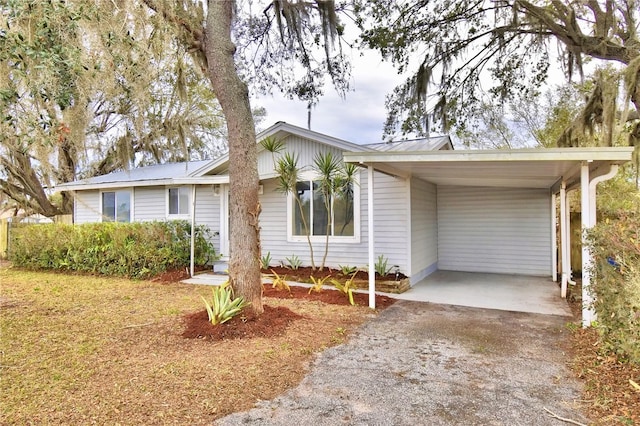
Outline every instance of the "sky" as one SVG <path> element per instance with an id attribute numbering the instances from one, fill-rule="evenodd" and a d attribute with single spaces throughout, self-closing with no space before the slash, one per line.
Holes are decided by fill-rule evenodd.
<path id="1" fill-rule="evenodd" d="M 399 75 L 389 62 L 383 62 L 379 54 L 367 49 L 361 57 L 359 52 L 352 53 L 351 62 L 352 66 L 351 89 L 343 100 L 333 88 L 329 80 L 324 88 L 324 94 L 312 110 L 311 121 L 311 130 L 359 144 L 382 142 L 384 120 L 386 119 L 385 98 L 397 85 L 403 82 L 405 78 Z M 284 121 L 290 124 L 307 128 L 307 108 L 305 102 L 289 100 L 278 94 L 271 96 L 263 96 L 253 101 L 252 107 L 263 106 L 268 114 L 259 131 L 279 121 Z"/>

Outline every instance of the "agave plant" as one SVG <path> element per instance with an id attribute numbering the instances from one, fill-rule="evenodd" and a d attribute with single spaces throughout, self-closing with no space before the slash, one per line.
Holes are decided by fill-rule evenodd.
<path id="1" fill-rule="evenodd" d="M 232 289 L 228 281 L 217 287 L 213 287 L 211 303 L 203 297 L 201 297 L 205 304 L 209 320 L 214 325 L 221 324 L 231 319 L 236 315 L 241 312 L 241 310 L 250 304 L 250 302 L 245 301 L 243 297 L 232 298 Z"/>

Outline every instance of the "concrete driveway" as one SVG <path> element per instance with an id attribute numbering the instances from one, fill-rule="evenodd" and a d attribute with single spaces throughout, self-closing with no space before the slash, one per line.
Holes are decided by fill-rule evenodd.
<path id="1" fill-rule="evenodd" d="M 551 418 L 545 408 L 559 416 L 588 423 L 575 402 L 580 398 L 580 387 L 566 366 L 566 355 L 563 351 L 563 341 L 568 333 L 565 328 L 566 317 L 435 304 L 400 300 L 358 330 L 348 343 L 326 350 L 314 361 L 309 373 L 299 386 L 272 400 L 260 402 L 256 408 L 220 419 L 216 424 L 225 425 L 255 424 L 266 425 L 508 425 L 559 425 L 567 423 Z"/>

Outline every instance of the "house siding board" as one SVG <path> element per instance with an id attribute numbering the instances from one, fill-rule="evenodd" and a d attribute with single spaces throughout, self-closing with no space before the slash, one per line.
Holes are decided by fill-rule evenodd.
<path id="1" fill-rule="evenodd" d="M 430 183 L 417 179 L 411 179 L 411 276 L 422 274 L 434 267 L 438 260 L 438 249 L 437 245 L 438 237 L 437 210 L 437 193 L 436 186 Z"/>
<path id="2" fill-rule="evenodd" d="M 407 225 L 408 207 L 406 201 L 408 197 L 407 186 L 405 181 L 376 173 L 375 179 L 376 193 L 376 210 L 374 218 L 376 225 L 376 257 L 381 254 L 387 258 L 389 266 L 398 265 L 403 272 L 407 271 Z M 287 263 L 286 258 L 295 255 L 301 260 L 303 265 L 311 265 L 307 241 L 295 242 L 287 242 L 287 204 L 285 195 L 277 191 L 276 179 L 263 180 L 264 190 L 260 200 L 262 208 L 260 217 L 262 254 L 271 253 L 272 264 Z M 359 243 L 330 242 L 326 265 L 335 268 L 340 265 L 364 268 L 368 265 L 367 204 L 367 184 L 366 173 L 360 173 L 360 206 L 361 218 L 360 227 L 361 237 Z M 319 267 L 325 250 L 324 241 L 314 241 L 313 246 L 315 263 Z"/>
<path id="3" fill-rule="evenodd" d="M 549 203 L 548 190 L 529 189 L 437 186 L 438 235 L 438 268 L 444 270 L 497 273 L 513 273 L 529 275 L 547 275 L 551 274 L 549 257 L 551 249 Z"/>
<path id="4" fill-rule="evenodd" d="M 77 191 L 75 194 L 74 208 L 75 212 L 74 223 L 78 224 L 96 222 L 100 222 L 100 193 L 96 190 L 92 190 L 90 191 Z"/>
<path id="5" fill-rule="evenodd" d="M 311 170 L 314 163 L 314 159 L 319 152 L 325 153 L 332 152 L 336 159 L 342 159 L 342 150 L 335 148 L 307 139 L 296 136 L 289 136 L 284 141 L 285 147 L 282 153 L 288 152 L 296 155 L 298 159 L 298 168 L 303 171 Z M 268 175 L 274 173 L 273 154 L 263 149 L 258 156 L 258 171 L 260 175 Z M 275 154 L 276 159 L 283 154 Z"/>
<path id="6" fill-rule="evenodd" d="M 142 187 L 134 188 L 134 192 L 133 197 L 134 207 L 133 211 L 134 215 L 134 221 L 139 222 L 143 221 L 166 220 L 166 190 L 164 186 L 158 186 L 156 187 Z"/>
<path id="7" fill-rule="evenodd" d="M 208 227 L 212 234 L 210 240 L 213 244 L 217 253 L 220 253 L 220 235 L 215 235 L 213 234 L 220 231 L 220 195 L 215 195 L 212 185 L 198 185 L 196 188 L 196 213 L 195 222 L 199 225 L 204 225 Z"/>

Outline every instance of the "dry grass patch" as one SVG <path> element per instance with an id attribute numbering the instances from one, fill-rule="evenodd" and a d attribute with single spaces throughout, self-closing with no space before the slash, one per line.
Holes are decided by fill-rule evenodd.
<path id="1" fill-rule="evenodd" d="M 170 284 L 109 278 L 29 272 L 4 268 L 0 272 L 0 335 L 1 415 L 5 423 L 16 424 L 210 424 L 214 419 L 233 412 L 250 408 L 257 400 L 272 398 L 298 383 L 314 353 L 344 341 L 345 335 L 374 314 L 368 308 L 325 304 L 320 302 L 265 298 L 269 306 L 284 306 L 304 317 L 292 323 L 281 337 L 214 341 L 183 338 L 184 314 L 202 309 L 200 295 L 207 296 L 211 288 L 177 283 Z"/>

